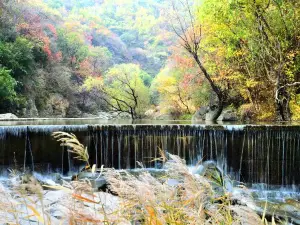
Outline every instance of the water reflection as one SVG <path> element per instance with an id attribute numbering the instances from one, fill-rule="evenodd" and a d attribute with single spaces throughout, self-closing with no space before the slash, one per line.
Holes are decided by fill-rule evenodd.
<path id="1" fill-rule="evenodd" d="M 296 122 L 248 122 L 234 121 L 236 122 L 210 121 L 202 121 L 180 120 L 149 120 L 145 119 L 141 120 L 119 119 L 113 120 L 106 120 L 94 118 L 54 118 L 46 119 L 40 118 L 24 119 L 20 118 L 20 119 L 9 121 L 0 121 L 0 126 L 8 126 L 31 125 L 129 125 L 133 124 L 138 125 L 174 125 L 178 124 L 185 125 L 197 124 L 202 125 L 249 125 L 247 124 L 256 125 L 284 125 L 282 126 L 291 125 L 300 125 L 300 121 Z"/>

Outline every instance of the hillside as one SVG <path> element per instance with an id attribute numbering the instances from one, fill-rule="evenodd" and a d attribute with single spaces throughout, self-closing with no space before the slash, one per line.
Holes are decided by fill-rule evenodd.
<path id="1" fill-rule="evenodd" d="M 167 28 L 163 1 L 97 1 L 91 0 L 85 1 L 45 0 L 31 0 L 18 2 L 10 0 L 2 3 L 1 8 L 1 48 L 0 52 L 1 56 L 0 62 L 3 67 L 2 73 L 6 73 L 8 86 L 3 91 L 0 111 L 5 112 L 10 111 L 26 117 L 81 116 L 85 113 L 94 114 L 107 108 L 101 100 L 101 93 L 85 90 L 84 81 L 89 77 L 100 78 L 111 68 L 119 64 L 136 64 L 147 74 L 144 79 L 148 86 L 153 78 L 161 69 L 170 53 L 168 48 L 174 40 L 174 35 Z M 6 55 L 10 51 L 13 55 Z"/>
<path id="2" fill-rule="evenodd" d="M 97 116 L 100 111 L 113 111 L 117 114 L 128 115 L 133 119 L 146 117 L 168 119 L 189 119 L 197 112 L 197 119 L 217 120 L 223 112 L 228 112 L 231 118 L 244 120 L 285 121 L 300 119 L 300 23 L 300 3 L 293 1 L 251 1 L 205 0 L 201 1 L 117 0 L 6 0 L 0 2 L 0 113 L 10 112 L 22 117 L 88 117 Z"/>

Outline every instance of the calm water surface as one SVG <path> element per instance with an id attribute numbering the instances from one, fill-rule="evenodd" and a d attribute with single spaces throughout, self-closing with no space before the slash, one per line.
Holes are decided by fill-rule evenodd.
<path id="1" fill-rule="evenodd" d="M 285 126 L 290 125 L 294 126 L 295 125 L 300 125 L 300 121 L 296 122 L 257 122 L 253 123 L 236 121 L 237 122 L 225 122 L 217 121 L 219 122 L 205 121 L 197 121 L 197 122 L 189 120 L 136 120 L 134 121 L 126 119 L 124 120 L 106 120 L 90 118 L 75 118 L 69 119 L 63 118 L 43 119 L 39 118 L 27 119 L 21 119 L 14 120 L 10 121 L 0 121 L 0 126 L 36 125 L 129 125 L 133 124 L 137 125 L 141 124 L 142 125 L 173 125 L 177 124 L 188 125 L 194 124 L 211 125 L 277 125 L 281 125 Z"/>

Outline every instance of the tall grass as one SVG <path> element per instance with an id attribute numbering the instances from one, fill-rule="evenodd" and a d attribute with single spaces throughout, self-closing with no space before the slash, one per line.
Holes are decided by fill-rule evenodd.
<path id="1" fill-rule="evenodd" d="M 162 224 L 260 224 L 261 220 L 255 213 L 246 207 L 242 206 L 235 207 L 231 204 L 230 197 L 228 193 L 222 196 L 214 190 L 210 181 L 204 177 L 191 174 L 186 164 L 177 156 L 173 155 L 169 155 L 170 159 L 165 164 L 165 168 L 167 168 L 167 172 L 165 176 L 160 178 L 153 177 L 149 172 L 145 171 L 138 176 L 134 176 L 128 173 L 124 174 L 112 169 L 105 174 L 106 178 L 110 185 L 112 191 L 118 194 L 123 200 L 122 214 L 129 220 L 139 224 L 155 225 Z"/>
<path id="2" fill-rule="evenodd" d="M 0 223 L 13 224 L 97 224 L 113 225 L 117 224 L 172 225 L 221 224 L 225 225 L 238 224 L 247 224 L 254 225 L 266 223 L 257 214 L 245 206 L 231 204 L 231 195 L 224 189 L 220 192 L 214 187 L 216 183 L 203 176 L 192 174 L 184 161 L 177 156 L 168 154 L 167 157 L 162 151 L 162 159 L 166 171 L 164 175 L 157 177 L 142 169 L 141 173 L 134 175 L 126 171 L 119 171 L 112 169 L 103 169 L 103 175 L 108 182 L 110 191 L 118 197 L 102 192 L 94 192 L 88 180 L 65 182 L 61 185 L 43 187 L 54 190 L 49 192 L 42 189 L 40 185 L 32 178 L 25 184 L 17 173 L 11 178 L 10 189 L 0 184 Z M 75 154 L 75 158 L 89 163 L 87 148 L 80 144 L 75 135 L 60 132 L 52 134 L 56 139 L 69 148 L 69 151 Z"/>

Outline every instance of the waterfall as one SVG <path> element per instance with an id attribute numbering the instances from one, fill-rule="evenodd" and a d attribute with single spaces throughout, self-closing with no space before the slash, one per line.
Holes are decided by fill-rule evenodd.
<path id="1" fill-rule="evenodd" d="M 194 165 L 199 161 L 214 160 L 221 169 L 233 179 L 245 183 L 261 183 L 285 186 L 300 184 L 300 169 L 298 165 L 300 161 L 300 126 L 293 126 L 233 125 L 229 126 L 213 125 L 208 126 L 202 125 L 73 125 L 37 125 L 33 126 L 0 126 L 0 160 L 3 170 L 14 164 L 13 159 L 14 152 L 17 163 L 22 167 L 28 167 L 33 170 L 43 169 L 43 165 L 47 165 L 47 171 L 50 165 L 51 170 L 65 173 L 69 170 L 75 170 L 79 168 L 80 162 L 73 161 L 71 156 L 49 135 L 55 131 L 73 132 L 83 144 L 88 146 L 91 163 L 98 166 L 113 167 L 117 169 L 136 168 L 139 161 L 147 168 L 161 168 L 161 163 L 153 159 L 159 158 L 159 149 L 178 155 L 186 160 L 187 164 Z"/>

